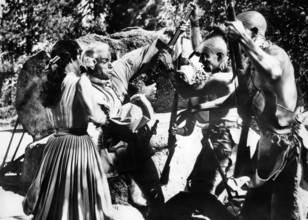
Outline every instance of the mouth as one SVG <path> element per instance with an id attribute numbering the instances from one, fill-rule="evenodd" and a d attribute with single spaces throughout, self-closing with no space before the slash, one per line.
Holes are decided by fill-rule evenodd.
<path id="1" fill-rule="evenodd" d="M 105 69 L 103 72 L 105 73 L 103 74 L 109 77 L 113 76 L 112 75 L 112 73 L 113 69 L 107 68 L 109 69 Z"/>
<path id="2" fill-rule="evenodd" d="M 210 65 L 206 65 L 202 64 L 202 69 L 206 72 L 211 72 L 211 68 Z"/>

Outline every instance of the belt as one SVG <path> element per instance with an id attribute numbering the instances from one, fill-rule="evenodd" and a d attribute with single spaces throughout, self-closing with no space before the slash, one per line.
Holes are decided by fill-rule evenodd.
<path id="1" fill-rule="evenodd" d="M 222 121 L 220 122 L 211 122 L 209 123 L 214 125 L 213 126 L 223 127 L 228 128 L 235 128 L 239 127 L 240 124 L 236 121 Z"/>
<path id="2" fill-rule="evenodd" d="M 87 128 L 59 128 L 57 129 L 56 130 L 56 136 L 64 135 L 68 134 L 79 135 L 83 135 L 87 134 Z"/>

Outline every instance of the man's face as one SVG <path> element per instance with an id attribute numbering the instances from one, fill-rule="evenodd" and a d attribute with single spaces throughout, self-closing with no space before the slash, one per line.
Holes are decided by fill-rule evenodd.
<path id="1" fill-rule="evenodd" d="M 97 63 L 94 70 L 95 74 L 100 78 L 105 80 L 110 79 L 112 74 L 111 56 L 109 48 L 110 47 L 106 44 L 105 46 L 102 46 L 96 51 L 95 58 L 97 62 Z"/>
<path id="2" fill-rule="evenodd" d="M 208 72 L 212 72 L 216 71 L 219 67 L 220 65 L 220 61 L 218 56 L 210 50 L 208 48 L 204 48 L 199 55 L 200 55 L 199 62 L 203 64 L 203 67 L 204 71 Z"/>

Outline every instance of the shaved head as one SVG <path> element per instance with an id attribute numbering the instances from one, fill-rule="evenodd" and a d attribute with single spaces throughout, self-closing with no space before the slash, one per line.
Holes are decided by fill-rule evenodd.
<path id="1" fill-rule="evenodd" d="M 256 11 L 248 11 L 246 12 L 240 13 L 237 17 L 238 20 L 242 21 L 244 27 L 248 29 L 257 28 L 259 33 L 261 33 L 264 37 L 267 27 L 267 23 L 263 15 Z"/>

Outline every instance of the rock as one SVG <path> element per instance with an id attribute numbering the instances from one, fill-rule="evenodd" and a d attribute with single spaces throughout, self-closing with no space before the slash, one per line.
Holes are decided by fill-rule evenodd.
<path id="1" fill-rule="evenodd" d="M 32 136 L 34 140 L 38 140 L 54 131 L 52 122 L 48 118 L 48 114 L 50 114 L 50 110 L 42 106 L 39 97 L 42 88 L 42 84 L 46 77 L 44 72 L 45 64 L 49 59 L 48 55 L 45 51 L 41 51 L 36 54 L 28 59 L 24 64 L 19 74 L 17 83 L 16 100 L 16 108 L 19 120 L 25 130 Z"/>
<path id="2" fill-rule="evenodd" d="M 121 32 L 113 34 L 109 36 L 103 36 L 95 34 L 91 34 L 83 36 L 77 39 L 78 43 L 84 48 L 89 44 L 95 42 L 102 42 L 110 44 L 111 51 L 121 57 L 125 54 L 135 49 L 139 48 L 148 44 L 152 42 L 163 34 L 163 31 L 147 31 L 143 29 L 139 28 L 132 28 L 130 29 L 126 29 Z"/>
<path id="3" fill-rule="evenodd" d="M 108 178 L 108 181 L 111 195 L 112 203 L 112 204 L 129 205 L 128 197 L 128 193 L 127 186 L 124 179 L 122 175 L 118 176 Z"/>

